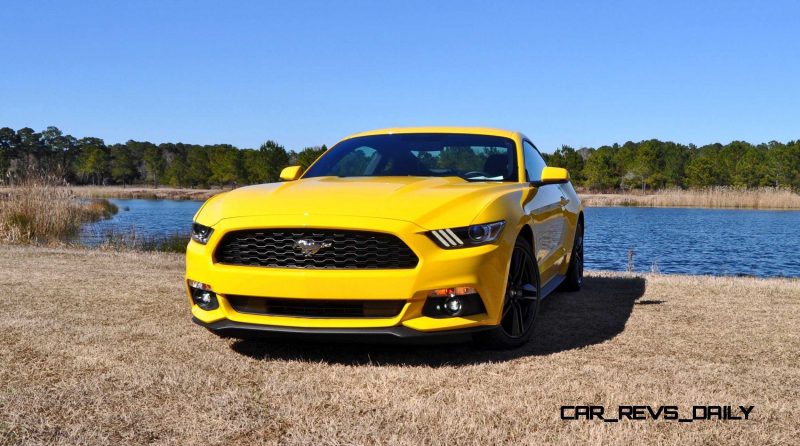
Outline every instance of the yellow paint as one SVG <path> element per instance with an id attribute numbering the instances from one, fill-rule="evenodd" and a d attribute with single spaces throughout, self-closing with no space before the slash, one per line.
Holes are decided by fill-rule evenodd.
<path id="1" fill-rule="evenodd" d="M 544 283 L 566 272 L 581 204 L 570 183 L 534 187 L 523 181 L 515 183 L 469 182 L 450 177 L 369 177 L 347 178 L 327 177 L 299 178 L 299 166 L 285 168 L 280 178 L 291 181 L 243 187 L 212 197 L 198 211 L 194 220 L 215 230 L 206 246 L 193 241 L 188 245 L 186 278 L 209 284 L 220 297 L 220 308 L 207 312 L 193 305 L 192 315 L 207 324 L 223 319 L 247 323 L 294 327 L 357 328 L 403 326 L 426 332 L 499 324 L 512 247 L 523 228 L 528 227 L 539 240 L 533 243 Z M 222 236 L 229 231 L 271 227 L 326 228 L 374 231 L 394 234 L 406 243 L 420 259 L 416 268 L 396 270 L 326 270 L 233 266 L 214 263 L 213 252 Z M 325 299 L 405 299 L 407 303 L 399 316 L 391 319 L 332 319 L 270 316 L 238 313 L 231 308 L 224 295 Z M 468 317 L 436 319 L 422 316 L 422 306 L 430 290 L 457 286 L 475 287 L 483 300 L 488 313 Z M 458 227 L 501 220 L 507 223 L 498 241 L 488 245 L 448 250 L 439 247 L 424 234 L 428 230 Z M 524 179 L 521 133 L 497 129 L 453 127 L 388 128 L 349 137 L 391 133 L 461 133 L 503 136 L 516 142 L 520 177 Z M 556 181 L 568 175 L 564 169 L 546 168 L 541 178 Z"/>
<path id="2" fill-rule="evenodd" d="M 284 181 L 293 181 L 299 178 L 302 172 L 302 166 L 289 166 L 281 170 L 280 179 Z"/>
<path id="3" fill-rule="evenodd" d="M 541 179 L 541 183 L 546 184 L 553 184 L 566 183 L 570 178 L 567 170 L 563 168 L 553 167 L 548 166 L 542 170 Z"/>

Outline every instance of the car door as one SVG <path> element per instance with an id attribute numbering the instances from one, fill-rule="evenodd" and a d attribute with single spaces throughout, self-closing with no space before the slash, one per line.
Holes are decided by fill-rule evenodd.
<path id="1" fill-rule="evenodd" d="M 525 204 L 525 212 L 532 217 L 535 242 L 535 253 L 541 272 L 541 283 L 545 286 L 557 273 L 565 252 L 563 241 L 566 223 L 564 216 L 562 191 L 559 184 L 532 186 L 536 189 L 532 200 Z M 526 180 L 531 182 L 540 180 L 542 171 L 546 164 L 543 158 L 533 144 L 524 139 L 523 144 L 523 152 Z"/>

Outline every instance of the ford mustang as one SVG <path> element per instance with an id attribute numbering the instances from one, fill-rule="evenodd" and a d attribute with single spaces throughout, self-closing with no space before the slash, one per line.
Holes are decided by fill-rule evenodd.
<path id="1" fill-rule="evenodd" d="M 377 130 L 353 135 L 332 146 L 304 172 L 300 166 L 286 167 L 281 173 L 282 182 L 243 187 L 211 197 L 196 214 L 187 251 L 186 287 L 194 322 L 222 336 L 244 337 L 266 333 L 412 338 L 462 334 L 495 348 L 515 348 L 525 343 L 533 333 L 541 300 L 557 289 L 568 291 L 580 290 L 583 280 L 583 244 L 584 222 L 582 206 L 565 169 L 547 166 L 534 144 L 522 133 L 488 128 L 428 127 Z"/>

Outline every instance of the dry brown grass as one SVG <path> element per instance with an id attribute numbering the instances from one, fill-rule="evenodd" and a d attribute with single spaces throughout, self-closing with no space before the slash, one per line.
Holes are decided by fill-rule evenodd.
<path id="1" fill-rule="evenodd" d="M 164 187 L 155 188 L 146 186 L 131 186 L 127 187 L 113 186 L 76 186 L 69 189 L 77 196 L 88 198 L 110 198 L 133 199 L 161 199 L 184 200 L 205 200 L 227 189 L 191 189 Z"/>
<path id="2" fill-rule="evenodd" d="M 0 190 L 0 242 L 13 243 L 28 243 L 34 241 L 54 241 L 63 240 L 77 232 L 83 223 L 109 217 L 118 211 L 115 206 L 106 200 L 79 200 L 65 187 L 54 185 L 52 180 L 44 179 L 32 179 L 17 187 Z"/>
<path id="3" fill-rule="evenodd" d="M 714 187 L 705 189 L 692 189 L 688 190 L 672 189 L 656 191 L 644 194 L 638 192 L 609 194 L 580 194 L 584 205 L 596 207 L 621 206 L 648 207 L 689 207 L 712 208 L 738 208 L 759 209 L 792 210 L 800 209 L 800 194 L 787 189 L 775 188 L 741 189 L 726 187 Z"/>
<path id="4" fill-rule="evenodd" d="M 480 351 L 469 345 L 429 346 L 387 346 L 238 341 L 220 339 L 191 323 L 182 284 L 184 259 L 180 255 L 0 246 L 0 284 L 3 290 L 0 341 L 0 443 L 13 444 L 495 444 L 500 443 L 611 444 L 787 444 L 800 436 L 796 415 L 800 384 L 800 284 L 798 280 L 592 274 L 582 293 L 557 295 L 545 305 L 534 341 L 517 352 Z M 626 421 L 614 424 L 559 420 L 559 406 L 571 404 L 628 404 L 679 405 L 682 411 L 695 404 L 754 405 L 751 421 L 706 422 Z"/>
<path id="5" fill-rule="evenodd" d="M 776 209 L 781 210 L 800 209 L 800 194 L 787 189 L 777 188 L 742 189 L 727 187 L 714 187 L 705 189 L 670 189 L 643 193 L 636 191 L 625 193 L 580 193 L 585 205 L 598 207 L 603 206 L 668 207 L 735 208 L 766 209 Z M 66 194 L 83 198 L 157 199 L 190 200 L 205 200 L 216 194 L 229 189 L 190 189 L 163 187 L 157 188 L 145 186 L 65 186 Z M 10 193 L 14 188 L 0 187 L 0 195 Z"/>
<path id="6" fill-rule="evenodd" d="M 108 199 L 112 198 L 127 199 L 162 199 L 185 200 L 205 200 L 217 194 L 229 189 L 191 189 L 164 187 L 155 188 L 148 186 L 130 186 L 126 187 L 118 186 L 61 186 L 65 191 L 72 196 L 90 199 Z M 17 187 L 0 186 L 0 195 L 9 193 Z"/>

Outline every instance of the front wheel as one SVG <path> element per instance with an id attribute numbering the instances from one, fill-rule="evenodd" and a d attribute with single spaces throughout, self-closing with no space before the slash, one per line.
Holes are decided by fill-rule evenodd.
<path id="1" fill-rule="evenodd" d="M 504 349 L 516 348 L 526 343 L 532 335 L 539 308 L 539 298 L 541 294 L 539 270 L 533 252 L 531 243 L 523 238 L 518 238 L 513 249 L 509 269 L 508 278 L 500 324 L 495 328 L 489 331 L 475 333 L 475 340 L 491 348 Z"/>

